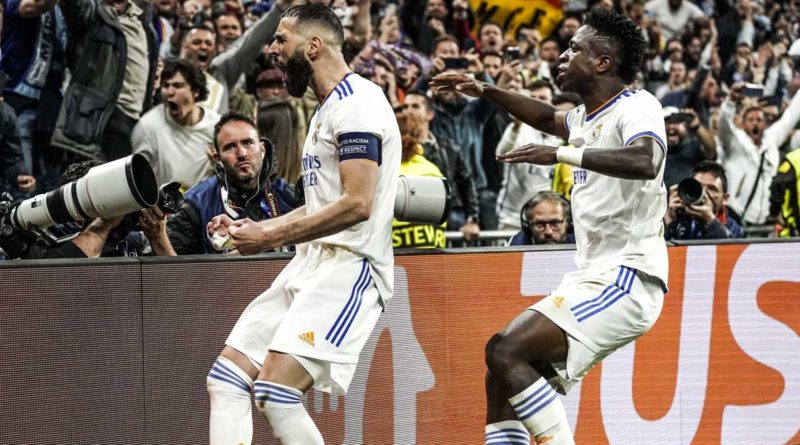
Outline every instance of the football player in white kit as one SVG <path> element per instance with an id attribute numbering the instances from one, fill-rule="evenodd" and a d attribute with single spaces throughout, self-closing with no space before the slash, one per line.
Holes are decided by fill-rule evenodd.
<path id="1" fill-rule="evenodd" d="M 532 435 L 535 443 L 574 444 L 557 391 L 563 394 L 604 357 L 647 332 L 660 314 L 667 282 L 668 262 L 662 220 L 666 210 L 666 191 L 662 182 L 666 145 L 665 128 L 661 105 L 649 92 L 628 90 L 644 61 L 645 45 L 642 32 L 629 18 L 598 7 L 588 13 L 585 21 L 559 59 L 557 83 L 563 91 L 579 93 L 585 104 L 566 112 L 559 112 L 551 105 L 456 74 L 441 74 L 433 79 L 432 87 L 451 89 L 492 100 L 532 127 L 568 140 L 572 146 L 555 147 L 530 144 L 497 158 L 510 163 L 524 162 L 542 165 L 564 162 L 573 165 L 572 209 L 577 248 L 577 271 L 566 275 L 558 288 L 513 320 L 504 330 L 491 338 L 486 347 L 487 376 L 486 381 L 487 405 L 485 444 L 528 444 Z"/>
<path id="2" fill-rule="evenodd" d="M 290 7 L 284 12 L 269 52 L 286 74 L 287 90 L 298 98 L 311 86 L 320 102 L 306 136 L 302 164 L 306 205 L 284 216 L 259 222 L 216 217 L 209 225 L 209 235 L 228 236 L 241 254 L 252 254 L 297 243 L 297 253 L 267 291 L 258 297 L 245 309 L 208 375 L 207 386 L 210 397 L 210 444 L 250 444 L 252 439 L 250 393 L 255 394 L 255 403 L 281 444 L 323 444 L 322 436 L 301 403 L 301 397 L 311 387 L 334 394 L 346 394 L 361 351 L 393 290 L 393 262 L 391 227 L 401 152 L 400 134 L 391 106 L 378 86 L 349 71 L 342 54 L 343 33 L 341 23 L 331 8 L 313 4 Z"/>

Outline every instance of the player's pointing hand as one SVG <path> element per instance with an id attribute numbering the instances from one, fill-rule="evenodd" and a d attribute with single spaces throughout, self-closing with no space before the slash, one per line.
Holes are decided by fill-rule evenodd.
<path id="1" fill-rule="evenodd" d="M 451 72 L 447 72 L 436 76 L 430 81 L 430 86 L 438 91 L 456 91 L 474 97 L 480 97 L 484 92 L 486 85 L 484 82 L 478 81 L 466 74 Z"/>
<path id="2" fill-rule="evenodd" d="M 552 165 L 558 162 L 556 154 L 557 147 L 546 146 L 537 144 L 528 144 L 507 153 L 497 156 L 498 160 L 508 163 L 528 163 L 540 165 Z"/>

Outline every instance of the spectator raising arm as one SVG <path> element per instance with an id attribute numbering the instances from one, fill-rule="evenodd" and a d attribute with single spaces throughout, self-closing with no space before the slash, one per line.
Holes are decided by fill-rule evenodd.
<path id="1" fill-rule="evenodd" d="M 22 0 L 19 5 L 18 10 L 20 17 L 26 18 L 37 17 L 48 11 L 52 10 L 59 0 Z"/>

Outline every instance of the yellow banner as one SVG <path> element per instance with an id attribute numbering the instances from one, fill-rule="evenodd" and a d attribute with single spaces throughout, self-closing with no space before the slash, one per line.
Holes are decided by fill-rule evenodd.
<path id="1" fill-rule="evenodd" d="M 468 0 L 476 19 L 476 32 L 483 23 L 490 21 L 500 24 L 506 31 L 508 37 L 513 37 L 520 26 L 524 24 L 534 28 L 538 28 L 543 37 L 548 36 L 555 28 L 563 16 L 561 0 Z"/>

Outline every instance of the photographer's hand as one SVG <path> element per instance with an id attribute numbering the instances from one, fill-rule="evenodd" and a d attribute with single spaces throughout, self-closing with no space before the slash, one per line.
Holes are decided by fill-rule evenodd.
<path id="1" fill-rule="evenodd" d="M 157 207 L 142 209 L 139 221 L 139 225 L 146 237 L 149 241 L 154 255 L 159 256 L 175 256 L 177 255 L 169 239 L 166 229 L 166 215 Z"/>
<path id="2" fill-rule="evenodd" d="M 96 218 L 76 237 L 72 241 L 88 258 L 95 258 L 99 257 L 111 231 L 119 225 L 125 217 L 121 216 L 111 219 Z"/>
<path id="3" fill-rule="evenodd" d="M 664 220 L 665 225 L 667 226 L 676 219 L 679 210 L 684 207 L 683 202 L 678 195 L 677 190 L 678 187 L 677 184 L 670 186 L 669 192 L 668 205 L 668 209 L 665 215 Z"/>
<path id="4" fill-rule="evenodd" d="M 709 194 L 706 190 L 704 193 L 704 200 L 702 204 L 696 205 L 688 205 L 684 208 L 687 215 L 701 222 L 705 225 L 708 225 L 714 221 L 716 217 L 714 210 L 714 204 Z"/>

